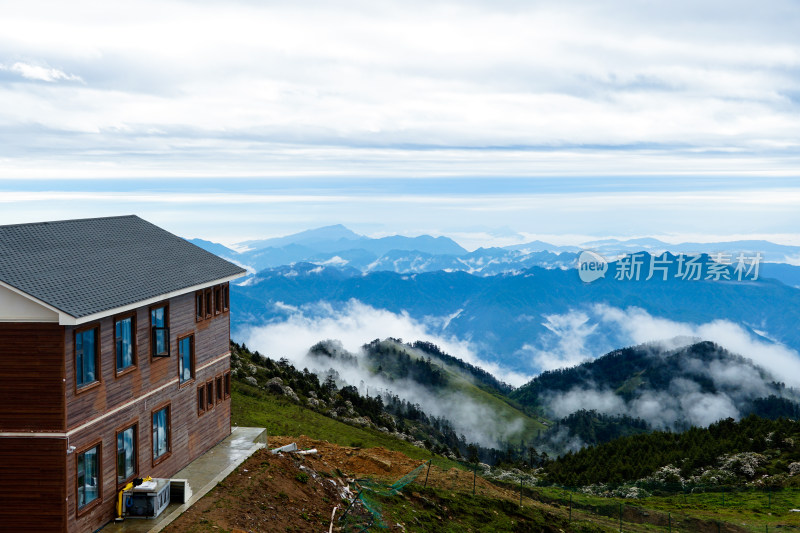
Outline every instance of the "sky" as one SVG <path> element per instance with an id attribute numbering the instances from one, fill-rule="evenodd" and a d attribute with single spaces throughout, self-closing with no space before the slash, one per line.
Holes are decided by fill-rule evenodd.
<path id="1" fill-rule="evenodd" d="M 135 213 L 178 234 L 230 243 L 341 223 L 366 235 L 419 234 L 449 235 L 466 247 L 515 243 L 538 238 L 568 245 L 600 237 L 657 236 L 669 241 L 753 237 L 800 245 L 800 3 L 778 0 L 766 4 L 732 1 L 539 2 L 526 0 L 280 2 L 233 1 L 41 2 L 35 0 L 4 5 L 0 25 L 0 224 Z"/>

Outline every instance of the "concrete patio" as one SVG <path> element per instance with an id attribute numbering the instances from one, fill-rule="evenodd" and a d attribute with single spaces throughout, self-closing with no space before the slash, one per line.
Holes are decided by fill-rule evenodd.
<path id="1" fill-rule="evenodd" d="M 266 446 L 266 432 L 264 428 L 235 427 L 228 437 L 173 476 L 174 479 L 188 479 L 192 492 L 191 498 L 184 504 L 173 503 L 168 506 L 157 519 L 145 519 L 129 518 L 122 522 L 112 522 L 100 529 L 104 533 L 155 533 L 159 532 L 178 517 L 257 450 Z"/>

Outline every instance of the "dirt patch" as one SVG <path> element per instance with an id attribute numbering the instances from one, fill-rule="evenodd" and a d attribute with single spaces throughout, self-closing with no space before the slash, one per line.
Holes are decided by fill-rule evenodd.
<path id="1" fill-rule="evenodd" d="M 392 483 L 424 463 L 398 452 L 379 447 L 371 448 L 345 447 L 306 437 L 274 437 L 269 438 L 270 449 L 295 442 L 300 450 L 315 448 L 319 453 L 310 455 L 287 453 L 273 455 L 267 450 L 259 450 L 210 492 L 165 529 L 165 533 L 194 533 L 202 531 L 230 531 L 234 533 L 254 533 L 280 531 L 328 531 L 333 508 L 338 506 L 337 518 L 353 497 L 348 485 L 355 479 L 366 478 Z M 460 493 L 472 492 L 474 473 L 456 468 L 444 470 L 434 466 L 429 471 L 428 486 Z M 518 493 L 496 486 L 477 476 L 475 480 L 475 494 L 512 501 L 518 501 Z M 428 472 L 424 469 L 416 480 L 422 484 Z M 548 507 L 526 499 L 526 504 L 532 507 Z"/>

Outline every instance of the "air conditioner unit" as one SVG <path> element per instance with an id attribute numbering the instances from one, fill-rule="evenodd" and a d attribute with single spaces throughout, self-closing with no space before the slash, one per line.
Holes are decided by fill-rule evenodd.
<path id="1" fill-rule="evenodd" d="M 123 492 L 123 512 L 125 517 L 130 518 L 157 518 L 161 513 L 170 503 L 170 480 L 166 479 L 154 479 L 151 481 L 145 482 L 138 486 Z"/>

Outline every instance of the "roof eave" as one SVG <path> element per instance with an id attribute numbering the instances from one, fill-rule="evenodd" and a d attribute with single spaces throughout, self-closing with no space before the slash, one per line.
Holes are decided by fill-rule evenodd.
<path id="1" fill-rule="evenodd" d="M 106 310 L 80 317 L 75 317 L 61 311 L 59 311 L 59 324 L 64 325 L 79 325 L 89 323 L 105 317 L 120 314 L 141 307 L 148 306 L 169 299 L 219 284 L 232 281 L 246 275 L 247 271 L 243 271 L 234 275 L 216 279 L 211 281 L 162 294 L 126 305 Z"/>

